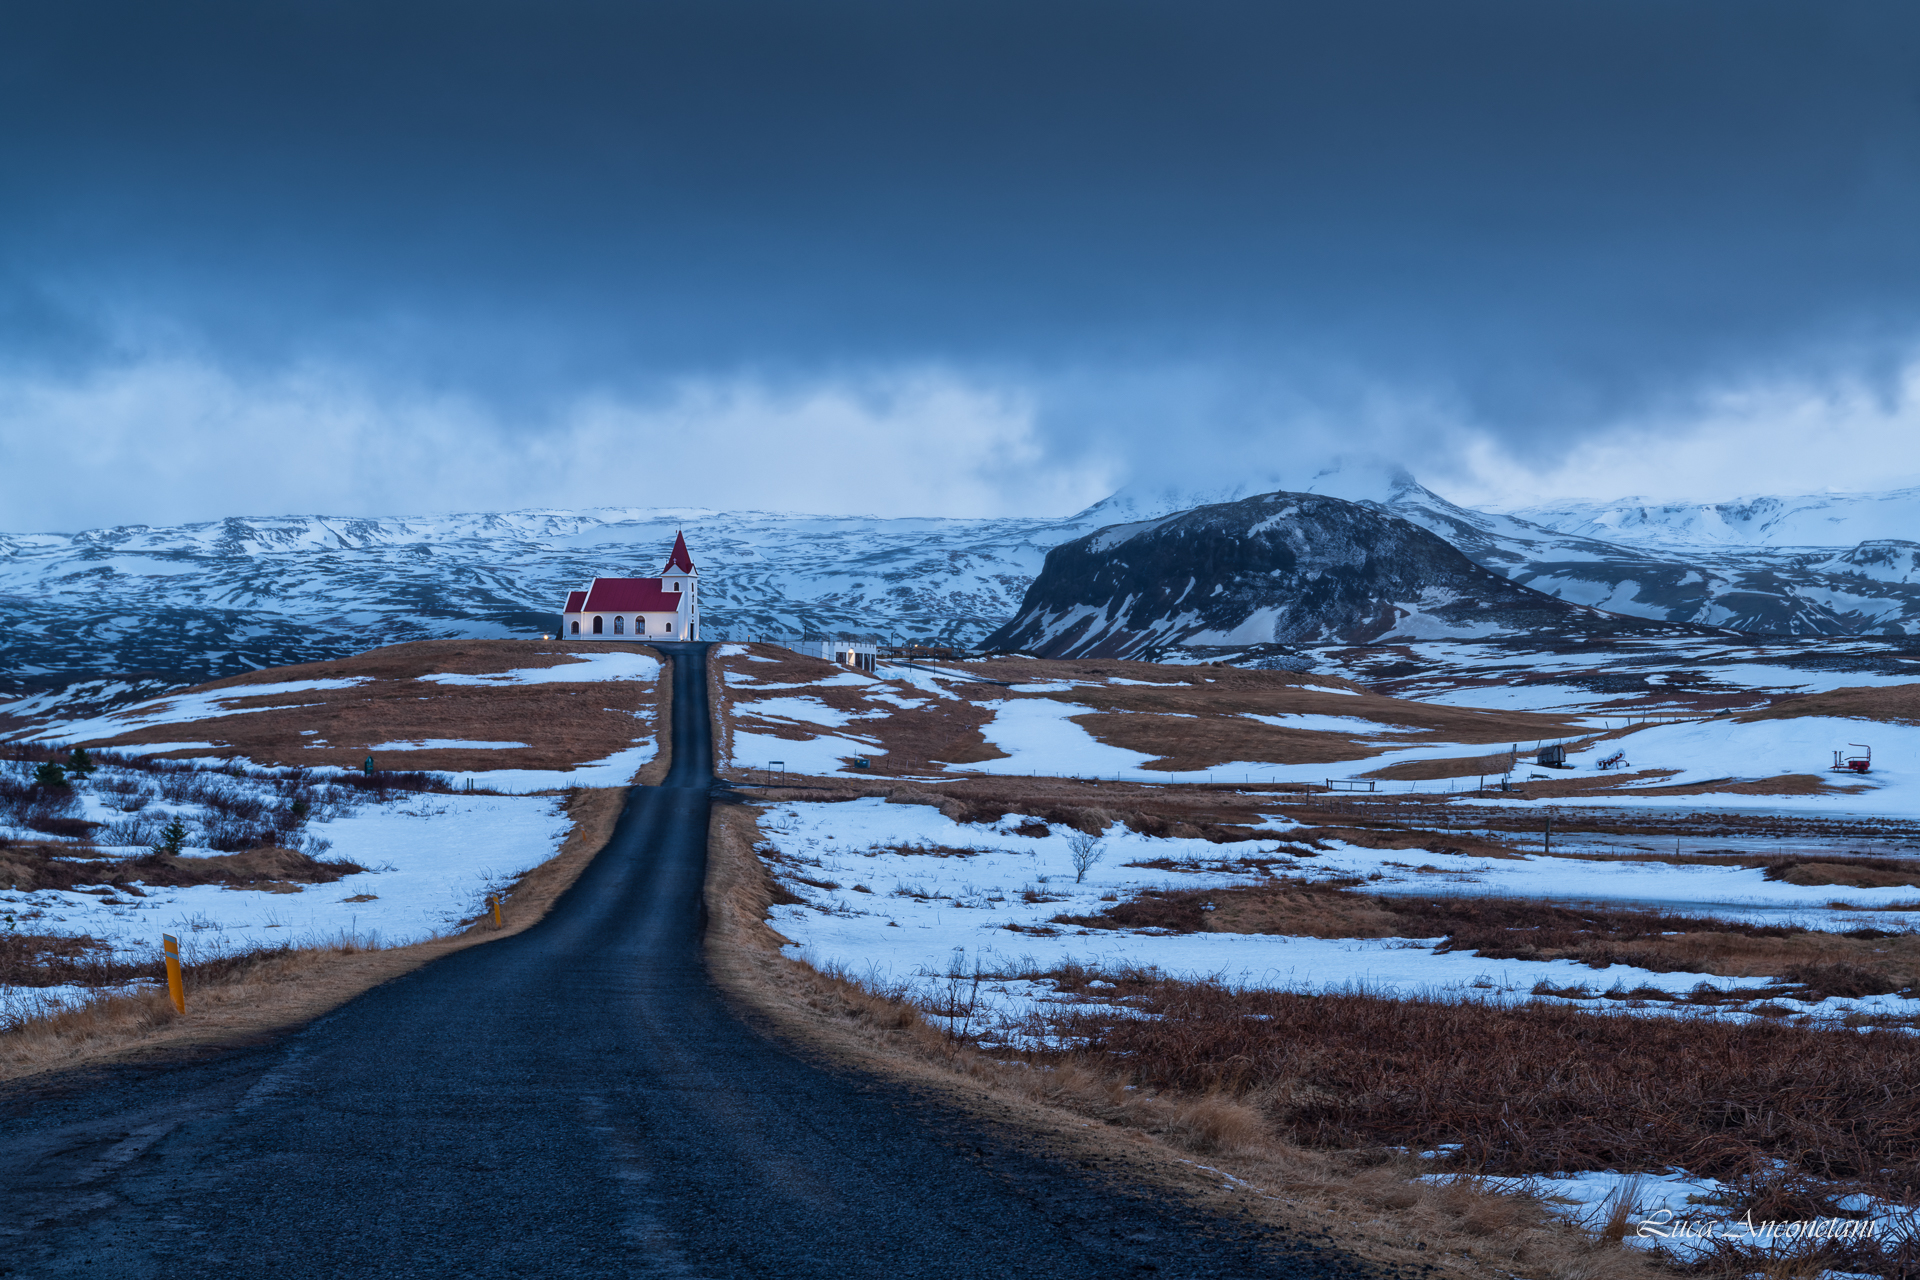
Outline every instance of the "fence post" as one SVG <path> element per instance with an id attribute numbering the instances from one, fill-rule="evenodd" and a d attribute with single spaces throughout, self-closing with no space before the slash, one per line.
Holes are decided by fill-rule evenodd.
<path id="1" fill-rule="evenodd" d="M 179 945 L 177 936 L 163 933 L 162 937 L 169 994 L 177 1013 L 185 1014 L 185 1005 L 183 983 L 179 954 Z"/>

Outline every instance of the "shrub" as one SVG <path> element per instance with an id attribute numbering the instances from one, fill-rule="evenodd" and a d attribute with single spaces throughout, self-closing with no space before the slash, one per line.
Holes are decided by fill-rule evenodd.
<path id="1" fill-rule="evenodd" d="M 152 847 L 154 854 L 166 857 L 178 857 L 187 837 L 187 829 L 177 816 L 169 821 Z"/>
<path id="2" fill-rule="evenodd" d="M 1103 859 L 1105 852 L 1104 842 L 1099 837 L 1077 832 L 1067 837 L 1071 863 L 1076 872 L 1076 883 L 1082 882 L 1087 871 Z"/>

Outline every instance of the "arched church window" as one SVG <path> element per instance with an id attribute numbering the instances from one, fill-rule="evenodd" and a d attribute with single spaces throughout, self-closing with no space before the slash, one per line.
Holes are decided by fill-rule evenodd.
<path id="1" fill-rule="evenodd" d="M 577 635 L 580 634 L 581 630 L 579 621 L 577 619 L 572 621 L 571 626 L 571 634 Z"/>
<path id="2" fill-rule="evenodd" d="M 613 629 L 613 634 L 624 634 L 624 617 L 620 616 L 616 616 L 614 620 Z"/>
<path id="3" fill-rule="evenodd" d="M 592 634 L 602 634 L 604 621 L 603 617 L 596 615 L 593 620 L 592 629 Z"/>

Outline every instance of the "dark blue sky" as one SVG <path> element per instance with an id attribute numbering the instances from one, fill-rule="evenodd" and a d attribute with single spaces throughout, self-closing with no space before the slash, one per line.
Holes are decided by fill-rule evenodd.
<path id="1" fill-rule="evenodd" d="M 1446 471 L 1470 445 L 1519 467 L 1554 468 L 1576 447 L 1723 413 L 1727 396 L 1852 397 L 1898 418 L 1920 315 L 1920 10 L 1908 3 L 1469 0 L 1337 3 L 744 3 L 56 2 L 0 10 L 0 436 L 43 482 L 0 489 L 0 528 L 60 526 L 45 480 L 76 485 L 69 524 L 294 505 L 393 509 L 389 466 L 412 467 L 421 508 L 499 504 L 518 490 L 484 481 L 488 467 L 520 468 L 529 502 L 637 502 L 638 463 L 588 465 L 613 440 L 754 440 L 781 457 L 823 396 L 866 423 L 838 478 L 683 488 L 684 501 L 846 509 L 932 464 L 970 469 L 949 507 L 1031 506 L 1162 464 L 1170 440 L 1195 474 L 1336 443 Z M 302 480 L 244 461 L 249 441 L 334 431 L 341 463 Z M 170 440 L 204 461 L 146 509 L 114 479 Z M 933 432 L 979 435 L 979 449 L 945 463 L 886 441 Z M 425 461 L 471 439 L 471 473 Z"/>

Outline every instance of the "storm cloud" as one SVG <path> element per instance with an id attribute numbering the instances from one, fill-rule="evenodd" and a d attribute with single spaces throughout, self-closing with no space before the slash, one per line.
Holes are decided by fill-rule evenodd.
<path id="1" fill-rule="evenodd" d="M 1803 476 L 1809 403 L 1877 414 L 1893 450 L 1878 471 L 1920 471 L 1910 414 L 1920 296 L 1920 13 L 1909 4 L 1533 0 L 1359 0 L 1347 3 L 940 2 L 175 3 L 63 0 L 0 13 L 0 437 L 10 458 L 0 524 L 12 528 L 323 505 L 333 509 L 676 501 L 814 509 L 1063 510 L 1132 472 L 1205 474 L 1292 452 L 1364 447 L 1467 485 L 1509 485 L 1714 429 L 1768 441 L 1755 481 Z M 672 498 L 635 492 L 659 465 L 722 444 L 739 464 L 728 480 L 684 466 Z M 179 460 L 162 501 L 139 471 Z M 791 469 L 821 447 L 843 451 L 839 468 Z M 312 453 L 290 472 L 277 438 Z"/>

